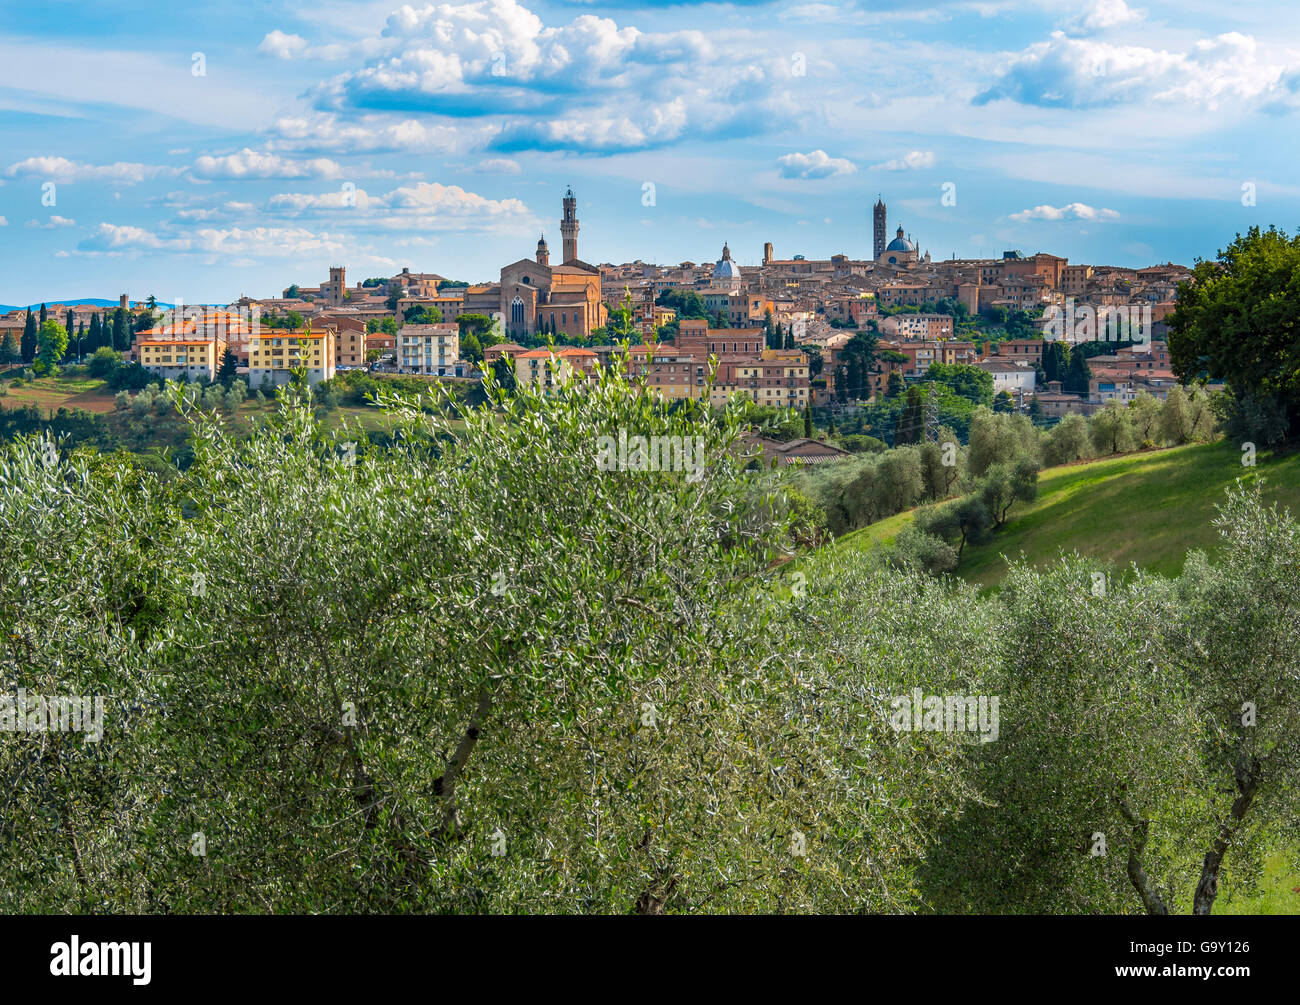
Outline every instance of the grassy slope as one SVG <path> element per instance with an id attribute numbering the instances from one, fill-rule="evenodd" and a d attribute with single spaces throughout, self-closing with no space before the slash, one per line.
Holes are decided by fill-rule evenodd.
<path id="1" fill-rule="evenodd" d="M 1300 453 L 1279 459 L 1260 454 L 1253 470 L 1241 466 L 1241 452 L 1232 444 L 1223 441 L 1099 460 L 1045 470 L 1040 476 L 1038 500 L 1020 508 L 991 543 L 967 548 L 957 575 L 986 587 L 996 587 L 1007 567 L 1003 556 L 1024 556 L 1036 565 L 1052 561 L 1063 551 L 1100 557 L 1122 568 L 1132 563 L 1162 574 L 1177 575 L 1190 549 L 1214 550 L 1219 540 L 1213 523 L 1216 505 L 1237 478 L 1265 477 L 1265 497 L 1300 514 Z M 1220 914 L 1300 914 L 1300 875 L 1290 873 L 1279 853 L 1269 859 L 1258 895 L 1234 895 L 1229 871 L 1214 912 Z M 834 547 L 862 550 L 890 544 L 914 514 L 909 510 L 840 538 Z"/>
<path id="2" fill-rule="evenodd" d="M 1266 477 L 1265 496 L 1300 514 L 1300 453 L 1279 459 L 1261 453 L 1254 469 L 1241 467 L 1241 451 L 1224 441 L 1128 455 L 1044 470 L 1040 477 L 1038 500 L 1016 508 L 1006 527 L 987 544 L 967 547 L 957 574 L 984 587 L 995 586 L 1005 572 L 1007 558 L 1023 555 L 1035 565 L 1051 561 L 1064 551 L 1099 557 L 1121 568 L 1133 563 L 1160 574 L 1177 575 L 1189 549 L 1216 547 L 1215 508 L 1236 478 Z M 905 512 L 840 538 L 835 546 L 857 550 L 890 543 L 913 516 Z"/>

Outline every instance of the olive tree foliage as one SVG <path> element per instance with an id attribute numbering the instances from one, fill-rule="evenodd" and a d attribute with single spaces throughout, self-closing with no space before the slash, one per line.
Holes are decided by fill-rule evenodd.
<path id="1" fill-rule="evenodd" d="M 1081 414 L 1071 413 L 1063 417 L 1059 423 L 1043 434 L 1043 445 L 1044 465 L 1053 466 L 1071 463 L 1090 456 L 1091 446 L 1087 421 Z"/>
<path id="2" fill-rule="evenodd" d="M 732 449 L 744 426 L 740 410 L 685 418 L 609 374 L 578 391 L 542 397 L 525 388 L 461 413 L 465 429 L 455 436 L 440 416 L 392 398 L 394 448 L 369 450 L 357 431 L 327 434 L 293 392 L 252 436 L 233 440 L 179 388 L 170 399 L 193 423 L 193 464 L 165 483 L 119 459 L 49 458 L 42 442 L 19 441 L 0 452 L 0 518 L 31 529 L 0 557 L 6 689 L 105 696 L 104 737 L 97 745 L 76 734 L 8 735 L 2 745 L 4 909 L 19 911 L 553 911 L 906 910 L 916 905 L 910 867 L 925 838 L 912 811 L 931 790 L 956 800 L 960 776 L 935 786 L 945 739 L 886 732 L 880 714 L 890 667 L 867 627 L 894 623 L 912 664 L 964 672 L 980 643 L 979 623 L 935 583 L 904 586 L 915 611 L 948 610 L 942 632 L 891 611 L 891 573 L 828 569 L 794 592 L 769 572 L 788 544 L 788 508 Z M 610 470 L 599 462 L 602 436 L 700 437 L 700 467 L 669 471 Z M 857 577 L 853 603 L 841 608 L 841 586 Z"/>
<path id="3" fill-rule="evenodd" d="M 1089 425 L 1090 436 L 1095 450 L 1100 454 L 1128 452 L 1138 446 L 1136 429 L 1129 408 L 1117 399 L 1110 399 L 1092 418 Z"/>
<path id="4" fill-rule="evenodd" d="M 1135 571 L 1122 578 L 1075 557 L 1042 571 L 1017 564 L 1002 585 L 1004 658 L 988 672 L 989 685 L 1002 695 L 1000 740 L 972 750 L 972 778 L 982 798 L 942 831 L 920 877 L 921 892 L 941 911 L 1211 913 L 1221 877 L 1228 873 L 1238 888 L 1250 889 L 1266 853 L 1282 850 L 1295 859 L 1300 784 L 1300 527 L 1289 516 L 1263 507 L 1256 489 L 1231 491 L 1219 521 L 1224 543 L 1212 561 L 1197 553 L 1174 582 Z"/>
<path id="5" fill-rule="evenodd" d="M 969 473 L 978 479 L 994 464 L 1011 461 L 1023 453 L 1037 459 L 1040 454 L 1039 435 L 1027 415 L 996 413 L 982 406 L 972 413 L 967 461 Z"/>
<path id="6" fill-rule="evenodd" d="M 155 758 L 159 744 L 154 730 L 169 653 L 168 609 L 180 602 L 178 586 L 167 573 L 167 547 L 178 532 L 180 519 L 167 486 L 142 476 L 124 459 L 67 452 L 51 439 L 31 438 L 0 449 L 0 516 L 13 529 L 0 560 L 0 711 L 6 730 L 0 734 L 0 866 L 7 879 L 0 887 L 0 911 L 99 911 L 132 906 L 142 910 L 157 908 L 139 874 L 139 863 L 154 847 L 148 835 L 157 801 L 165 794 L 169 779 Z M 28 720 L 28 698 L 103 700 L 103 736 L 94 744 L 78 733 L 13 731 Z M 46 724 L 33 707 L 30 726 Z"/>

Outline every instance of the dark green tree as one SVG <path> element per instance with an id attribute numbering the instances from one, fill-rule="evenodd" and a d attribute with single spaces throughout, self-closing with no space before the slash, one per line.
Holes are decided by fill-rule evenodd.
<path id="1" fill-rule="evenodd" d="M 21 341 L 20 348 L 22 363 L 29 364 L 34 361 L 37 350 L 37 338 L 38 328 L 36 320 L 29 307 L 26 314 L 24 330 Z"/>
<path id="2" fill-rule="evenodd" d="M 14 335 L 12 330 L 8 330 L 0 344 L 0 364 L 6 365 L 21 362 L 22 358 L 20 342 Z"/>
<path id="3" fill-rule="evenodd" d="M 1087 395 L 1092 374 L 1086 357 L 1082 352 L 1076 351 L 1071 353 L 1066 373 L 1062 382 L 1063 390 L 1068 393 Z"/>
<path id="4" fill-rule="evenodd" d="M 907 444 L 920 443 L 924 437 L 924 395 L 919 387 L 914 386 L 908 389 L 905 405 L 899 416 L 896 427 L 894 446 Z"/>
<path id="5" fill-rule="evenodd" d="M 238 359 L 233 350 L 227 345 L 222 355 L 217 375 L 217 380 L 228 387 L 237 376 Z"/>
<path id="6" fill-rule="evenodd" d="M 1244 237 L 1240 235 L 1212 261 L 1197 261 L 1190 281 L 1179 286 L 1176 308 L 1168 318 L 1168 342 L 1173 370 L 1186 383 L 1200 377 L 1225 380 L 1232 394 L 1241 434 L 1258 436 L 1265 443 L 1284 444 L 1300 436 L 1300 264 L 1300 232 L 1292 238 L 1271 226 L 1266 232 L 1252 226 Z"/>

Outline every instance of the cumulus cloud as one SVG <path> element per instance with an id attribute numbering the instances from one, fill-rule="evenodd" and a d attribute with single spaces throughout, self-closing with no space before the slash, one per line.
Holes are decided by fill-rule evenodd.
<path id="1" fill-rule="evenodd" d="M 278 146 L 304 150 L 325 150 L 349 153 L 364 152 L 454 152 L 468 137 L 455 127 L 422 122 L 409 118 L 392 120 L 377 116 L 364 116 L 356 121 L 344 123 L 334 114 L 312 113 L 307 115 L 285 117 L 278 119 L 272 131 Z M 480 143 L 491 134 L 485 129 L 479 133 Z"/>
<path id="2" fill-rule="evenodd" d="M 8 222 L 6 217 L 0 215 L 0 227 L 8 226 Z"/>
<path id="3" fill-rule="evenodd" d="M 258 152 L 246 147 L 239 152 L 223 156 L 201 156 L 195 162 L 191 170 L 193 175 L 202 179 L 227 179 L 231 180 L 256 179 L 332 178 L 339 177 L 343 171 L 336 162 L 325 158 L 302 160 L 292 160 L 273 153 Z"/>
<path id="4" fill-rule="evenodd" d="M 278 30 L 274 30 L 266 35 L 258 47 L 258 52 L 280 59 L 290 59 L 305 52 L 308 47 L 307 41 L 299 35 L 293 34 L 287 34 Z"/>
<path id="5" fill-rule="evenodd" d="M 1094 0 L 1085 11 L 1071 18 L 1066 24 L 1068 29 L 1076 33 L 1099 31 L 1142 20 L 1145 12 L 1132 10 L 1124 0 Z"/>
<path id="6" fill-rule="evenodd" d="M 1021 222 L 1037 220 L 1053 221 L 1072 220 L 1099 222 L 1117 219 L 1120 214 L 1112 209 L 1096 208 L 1078 202 L 1059 207 L 1043 205 L 1011 214 L 1011 219 Z"/>
<path id="7" fill-rule="evenodd" d="M 893 171 L 919 170 L 932 168 L 936 162 L 935 153 L 928 151 L 912 150 L 902 156 L 873 166 L 875 169 Z"/>
<path id="8" fill-rule="evenodd" d="M 363 65 L 330 77 L 308 92 L 316 110 L 312 116 L 280 121 L 275 135 L 301 148 L 356 149 L 355 139 L 372 149 L 424 149 L 458 152 L 479 148 L 506 154 L 529 148 L 606 154 L 661 147 L 685 138 L 734 138 L 783 127 L 807 115 L 784 90 L 789 71 L 785 55 L 755 54 L 752 46 L 718 42 L 700 30 L 647 32 L 586 12 L 563 24 L 550 25 L 516 0 L 474 0 L 393 10 L 380 32 L 354 44 L 354 52 L 364 53 Z M 262 44 L 267 53 L 293 56 L 303 51 L 295 36 L 271 33 Z M 477 123 L 468 130 L 427 125 L 412 115 L 436 114 Z M 365 126 L 318 125 L 321 113 L 371 116 Z M 381 116 L 402 116 L 403 137 Z M 428 129 L 446 129 L 443 135 L 424 135 Z M 353 133 L 332 142 L 329 134 Z M 461 136 L 477 130 L 468 143 Z"/>
<path id="9" fill-rule="evenodd" d="M 28 221 L 26 225 L 29 228 L 45 229 L 50 230 L 68 227 L 75 226 L 75 219 L 67 218 L 57 215 L 51 215 L 47 221 L 43 222 L 33 219 Z"/>
<path id="10" fill-rule="evenodd" d="M 1017 56 L 1004 74 L 975 98 L 976 105 L 999 99 L 1052 107 L 1089 107 L 1143 101 L 1191 104 L 1214 109 L 1227 102 L 1265 99 L 1277 92 L 1288 67 L 1271 64 L 1260 57 L 1254 38 L 1234 32 L 1199 41 L 1188 51 L 1180 52 L 1129 45 L 1116 45 L 1095 39 L 1073 38 L 1058 30 L 1048 41 L 1034 44 Z"/>
<path id="11" fill-rule="evenodd" d="M 383 204 L 396 209 L 405 209 L 462 216 L 519 216 L 528 214 L 527 206 L 519 199 L 492 200 L 466 190 L 459 186 L 420 182 L 412 186 L 399 187 L 383 197 Z"/>
<path id="12" fill-rule="evenodd" d="M 105 165 L 97 165 L 73 161 L 60 156 L 41 156 L 29 158 L 11 165 L 6 169 L 5 174 L 10 178 L 27 177 L 58 182 L 101 181 L 117 184 L 132 185 L 163 175 L 176 174 L 176 169 L 137 163 L 121 162 Z"/>
<path id="13" fill-rule="evenodd" d="M 300 212 L 307 210 L 367 209 L 373 200 L 364 189 L 357 188 L 316 194 L 310 193 L 284 193 L 275 195 L 268 200 L 267 207 L 273 210 Z"/>
<path id="14" fill-rule="evenodd" d="M 92 235 L 79 243 L 78 253 L 88 255 L 121 255 L 152 251 L 184 252 L 235 257 L 287 257 L 307 255 L 340 254 L 349 249 L 347 243 L 341 236 L 314 232 L 302 227 L 202 228 L 173 235 L 161 235 L 139 227 L 117 225 L 101 222 Z"/>
<path id="15" fill-rule="evenodd" d="M 796 152 L 781 156 L 777 161 L 782 177 L 800 179 L 815 179 L 855 173 L 857 168 L 847 159 L 830 157 L 824 150 L 818 149 L 806 154 Z"/>
<path id="16" fill-rule="evenodd" d="M 151 232 L 139 227 L 126 225 L 117 225 L 101 222 L 92 234 L 78 244 L 78 251 L 97 253 L 109 253 L 136 250 L 156 250 L 166 246 L 166 242 Z"/>

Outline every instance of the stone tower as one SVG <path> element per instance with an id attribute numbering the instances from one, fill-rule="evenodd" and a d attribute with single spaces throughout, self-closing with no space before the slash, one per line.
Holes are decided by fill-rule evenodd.
<path id="1" fill-rule="evenodd" d="M 562 262 L 566 263 L 577 259 L 577 237 L 579 229 L 579 224 L 576 213 L 576 199 L 570 186 L 566 192 L 563 201 L 563 214 L 561 224 L 561 229 L 563 241 L 563 257 Z"/>
<path id="2" fill-rule="evenodd" d="M 539 265 L 545 266 L 549 266 L 549 255 L 548 248 L 543 235 L 539 239 L 536 251 L 536 260 Z"/>
<path id="3" fill-rule="evenodd" d="M 773 261 L 774 253 L 773 243 L 767 241 L 764 245 L 763 265 L 768 265 Z"/>
<path id="4" fill-rule="evenodd" d="M 345 303 L 346 273 L 345 267 L 330 267 L 329 271 L 330 275 L 326 290 L 327 302 L 333 306 L 340 306 Z"/>
<path id="5" fill-rule="evenodd" d="M 886 207 L 882 199 L 878 198 L 873 210 L 873 258 L 878 259 L 884 253 L 886 245 Z"/>

